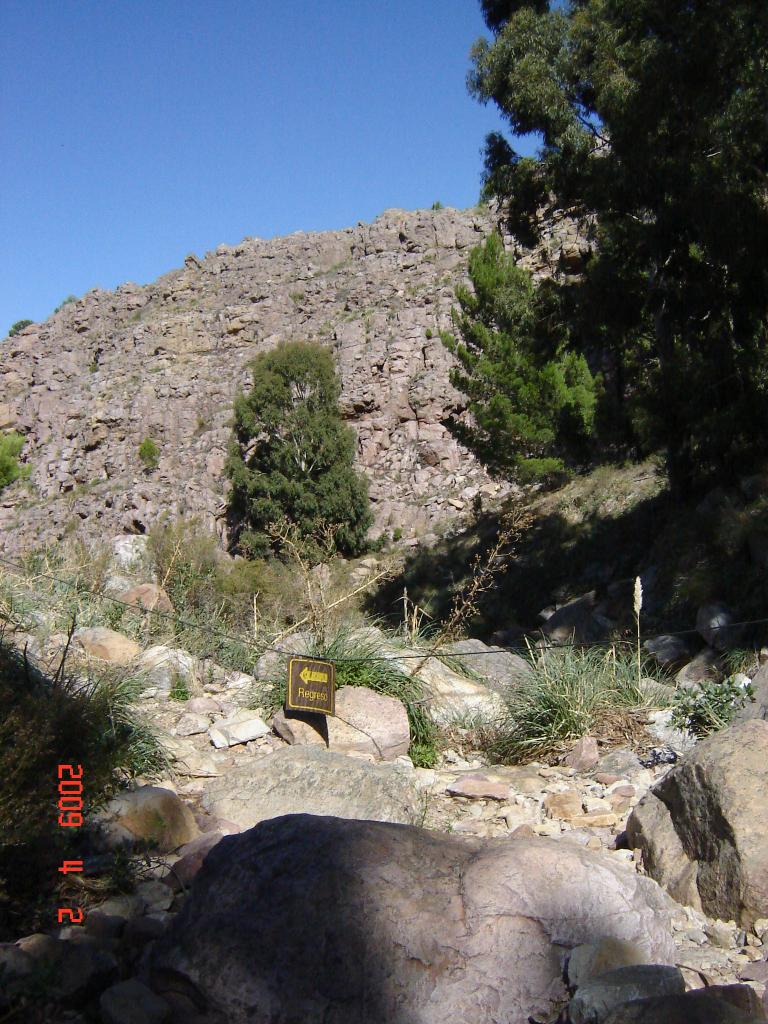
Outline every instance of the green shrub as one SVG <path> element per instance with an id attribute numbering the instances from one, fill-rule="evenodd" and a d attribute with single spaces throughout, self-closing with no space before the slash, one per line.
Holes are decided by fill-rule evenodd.
<path id="1" fill-rule="evenodd" d="M 0 490 L 24 475 L 24 467 L 19 464 L 18 457 L 24 445 L 24 437 L 14 431 L 0 436 Z"/>
<path id="2" fill-rule="evenodd" d="M 637 662 L 631 654 L 617 655 L 614 649 L 564 647 L 546 650 L 533 659 L 531 676 L 504 694 L 505 713 L 486 733 L 486 748 L 492 757 L 504 763 L 518 763 L 551 756 L 560 752 L 565 744 L 586 735 L 612 735 L 627 729 L 638 730 L 632 712 L 667 705 L 670 701 L 663 686 L 638 685 Z"/>
<path id="3" fill-rule="evenodd" d="M 160 450 L 155 441 L 147 436 L 141 443 L 138 451 L 139 457 L 147 470 L 154 470 L 157 466 L 159 462 Z"/>
<path id="4" fill-rule="evenodd" d="M 444 205 L 439 199 L 432 203 L 431 210 L 434 211 L 438 211 L 444 209 Z"/>
<path id="5" fill-rule="evenodd" d="M 15 322 L 10 328 L 8 332 L 8 337 L 14 337 L 27 327 L 33 324 L 34 321 L 27 319 L 22 319 Z"/>
<path id="6" fill-rule="evenodd" d="M 736 712 L 755 698 L 751 685 L 743 686 L 731 677 L 719 682 L 703 682 L 698 689 L 683 688 L 677 691 L 674 696 L 672 722 L 677 728 L 686 730 L 699 738 L 730 724 Z"/>
<path id="7" fill-rule="evenodd" d="M 315 343 L 297 342 L 278 345 L 276 350 L 258 355 L 252 364 L 253 386 L 247 395 L 239 395 L 235 402 L 235 433 L 226 469 L 232 484 L 229 505 L 241 548 L 252 556 L 261 556 L 278 545 L 271 530 L 280 521 L 294 527 L 308 547 L 317 546 L 316 561 L 330 531 L 336 548 L 350 556 L 364 550 L 366 534 L 371 521 L 366 480 L 354 468 L 356 441 L 354 432 L 343 422 L 338 404 L 340 388 L 331 352 Z"/>
<path id="8" fill-rule="evenodd" d="M 77 296 L 69 293 L 62 301 L 53 311 L 54 314 L 58 312 L 62 309 L 67 305 L 77 301 Z"/>
<path id="9" fill-rule="evenodd" d="M 191 692 L 185 679 L 180 674 L 175 674 L 173 678 L 172 685 L 169 694 L 169 699 L 181 702 L 189 700 L 191 696 Z"/>

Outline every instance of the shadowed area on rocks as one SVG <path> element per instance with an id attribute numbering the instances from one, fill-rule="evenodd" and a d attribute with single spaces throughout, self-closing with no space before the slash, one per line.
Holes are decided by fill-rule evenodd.
<path id="1" fill-rule="evenodd" d="M 451 1020 L 526 1024 L 530 1014 L 547 1017 L 567 1000 L 562 974 L 565 956 L 574 946 L 606 935 L 637 943 L 654 962 L 669 962 L 673 954 L 668 900 L 655 883 L 583 850 L 536 838 L 488 841 L 437 835 L 412 826 L 292 814 L 268 821 L 241 835 L 226 837 L 208 855 L 179 918 L 155 947 L 147 968 L 153 987 L 162 995 L 183 990 L 212 1020 L 238 1024 L 354 1024 L 436 1024 Z"/>

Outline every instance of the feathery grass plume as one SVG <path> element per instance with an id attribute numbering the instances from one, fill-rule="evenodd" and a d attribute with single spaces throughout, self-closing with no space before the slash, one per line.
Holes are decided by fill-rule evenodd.
<path id="1" fill-rule="evenodd" d="M 640 615 L 642 607 L 643 597 L 642 583 L 640 576 L 637 576 L 634 583 L 633 604 L 634 612 L 636 620 L 637 640 L 637 661 L 638 685 L 640 685 L 641 679 L 641 650 Z"/>

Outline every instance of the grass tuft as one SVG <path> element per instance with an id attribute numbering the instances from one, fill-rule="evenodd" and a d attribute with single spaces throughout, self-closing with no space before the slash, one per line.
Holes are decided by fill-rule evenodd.
<path id="1" fill-rule="evenodd" d="M 669 696 L 665 687 L 648 682 L 638 683 L 637 664 L 631 654 L 618 655 L 614 649 L 555 648 L 544 651 L 534 658 L 532 675 L 505 695 L 505 713 L 486 733 L 484 748 L 491 758 L 503 763 L 516 763 L 551 758 L 561 753 L 567 743 L 588 734 L 606 738 L 623 734 L 637 735 L 637 713 L 669 705 Z"/>

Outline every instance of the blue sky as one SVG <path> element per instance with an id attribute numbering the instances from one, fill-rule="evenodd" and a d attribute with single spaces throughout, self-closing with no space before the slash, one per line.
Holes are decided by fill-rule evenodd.
<path id="1" fill-rule="evenodd" d="M 0 91 L 3 160 L 0 169 L 0 338 L 17 318 L 44 319 L 65 296 L 130 280 L 144 283 L 181 264 L 187 252 L 201 253 L 249 235 L 269 237 L 299 230 L 325 230 L 370 220 L 387 207 L 470 206 L 478 199 L 484 134 L 502 125 L 494 107 L 481 107 L 466 94 L 469 47 L 485 30 L 476 0 L 147 0 L 0 0 Z"/>

